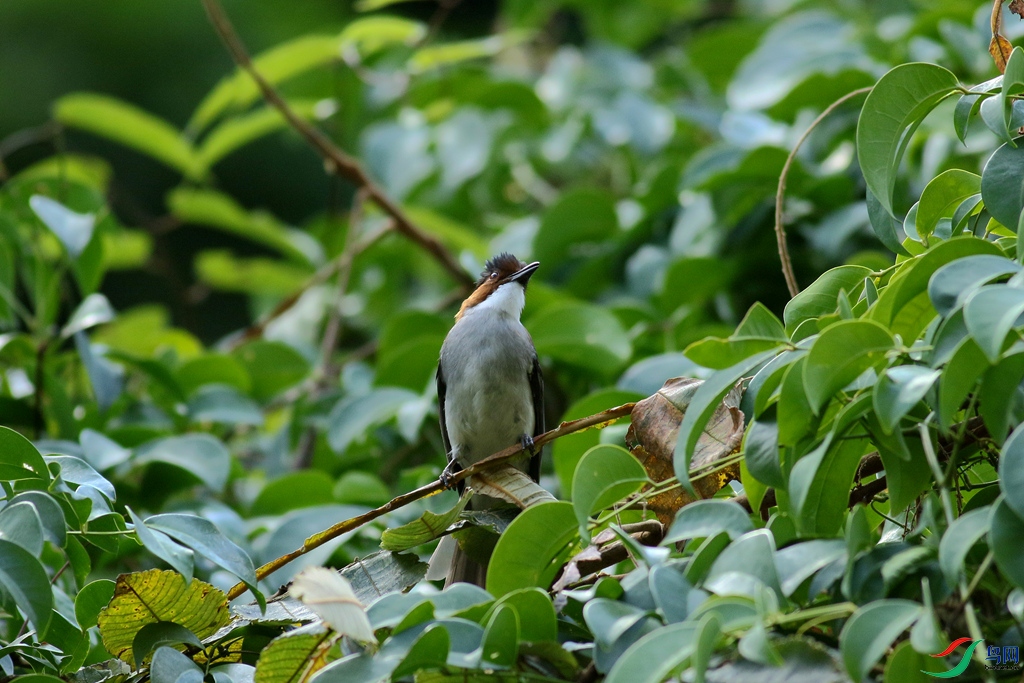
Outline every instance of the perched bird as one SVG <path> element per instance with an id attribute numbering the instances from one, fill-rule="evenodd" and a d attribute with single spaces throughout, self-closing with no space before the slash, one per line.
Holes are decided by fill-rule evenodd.
<path id="1" fill-rule="evenodd" d="M 530 336 L 520 321 L 528 281 L 538 267 L 538 262 L 527 264 L 510 254 L 504 252 L 488 261 L 473 293 L 464 301 L 442 346 L 436 380 L 440 427 L 449 462 L 441 478 L 445 481 L 461 469 L 510 446 L 520 444 L 529 451 L 533 451 L 533 436 L 544 433 L 543 398 L 543 381 L 536 351 Z M 445 586 L 460 580 L 484 586 L 487 566 L 470 559 L 451 536 L 445 536 L 432 557 L 427 577 L 431 580 L 446 579 Z M 512 463 L 526 472 L 536 481 L 540 470 L 540 452 L 526 454 Z M 477 495 L 470 502 L 470 509 L 485 509 L 499 504 L 495 499 Z M 458 482 L 459 493 L 464 489 L 464 482 Z"/>

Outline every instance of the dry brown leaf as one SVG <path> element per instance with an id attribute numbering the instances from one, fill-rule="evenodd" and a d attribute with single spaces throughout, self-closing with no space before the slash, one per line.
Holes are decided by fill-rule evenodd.
<path id="1" fill-rule="evenodd" d="M 1013 48 L 1012 44 L 1005 38 L 1001 35 L 993 35 L 989 48 L 989 51 L 1000 73 L 1005 73 L 1006 65 Z"/>
<path id="2" fill-rule="evenodd" d="M 1012 0 L 1009 5 L 1009 11 L 1013 13 L 1019 15 L 1017 16 L 1024 20 L 1024 0 Z"/>
<path id="3" fill-rule="evenodd" d="M 653 481 L 662 481 L 674 475 L 673 457 L 680 424 L 687 408 L 702 380 L 686 378 L 672 378 L 657 393 L 637 403 L 632 412 L 631 424 L 626 438 L 632 452 L 640 461 Z M 743 437 L 744 417 L 738 406 L 743 392 L 738 384 L 718 407 L 697 442 L 691 462 L 692 470 L 705 470 L 738 451 Z M 694 500 L 681 487 L 649 499 L 648 506 L 665 526 L 670 524 L 680 508 Z M 739 478 L 739 465 L 736 464 L 702 477 L 698 474 L 693 480 L 694 487 L 700 498 L 711 497 L 731 480 Z"/>

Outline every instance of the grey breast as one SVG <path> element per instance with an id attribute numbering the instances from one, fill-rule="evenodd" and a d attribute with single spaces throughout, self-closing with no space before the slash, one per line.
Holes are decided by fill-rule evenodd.
<path id="1" fill-rule="evenodd" d="M 483 314 L 465 318 L 455 325 L 442 346 L 441 357 L 447 389 L 446 402 L 446 419 L 450 440 L 459 460 L 464 463 L 473 462 L 517 442 L 522 435 L 532 433 L 534 420 L 528 375 L 535 352 L 528 333 L 519 322 L 506 316 Z"/>

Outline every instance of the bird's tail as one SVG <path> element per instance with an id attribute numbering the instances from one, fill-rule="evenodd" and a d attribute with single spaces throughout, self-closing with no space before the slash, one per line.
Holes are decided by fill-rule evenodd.
<path id="1" fill-rule="evenodd" d="M 449 535 L 442 538 L 430 559 L 426 579 L 431 581 L 445 579 L 445 587 L 457 582 L 465 582 L 474 584 L 481 587 L 485 587 L 487 568 L 487 564 L 479 562 L 469 557 L 460 547 L 454 537 Z"/>

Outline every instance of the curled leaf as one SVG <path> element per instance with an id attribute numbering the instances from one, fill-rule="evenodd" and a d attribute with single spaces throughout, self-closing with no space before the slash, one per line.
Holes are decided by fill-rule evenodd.
<path id="1" fill-rule="evenodd" d="M 349 582 L 336 571 L 322 567 L 310 567 L 297 574 L 289 590 L 290 594 L 308 606 L 338 633 L 362 642 L 376 642 L 373 631 L 363 606 L 355 595 Z"/>

